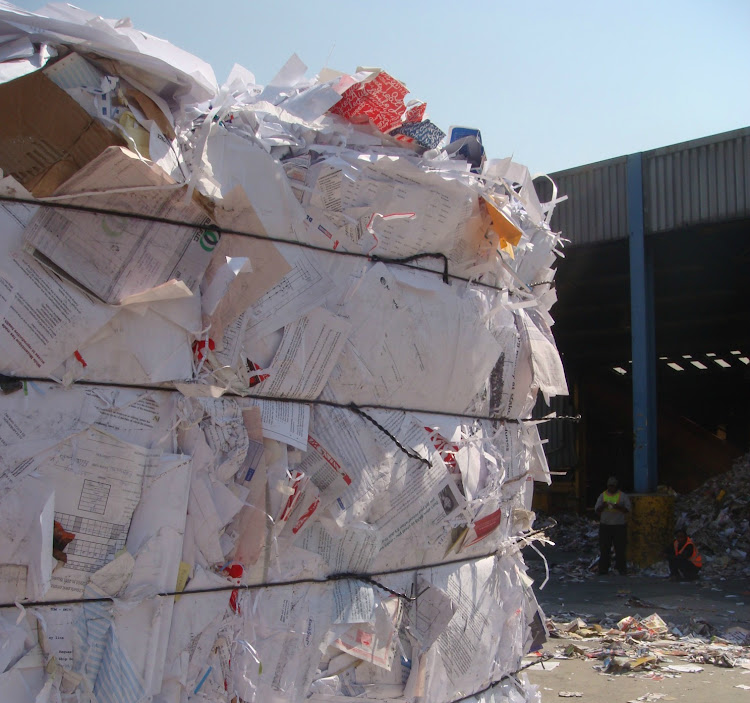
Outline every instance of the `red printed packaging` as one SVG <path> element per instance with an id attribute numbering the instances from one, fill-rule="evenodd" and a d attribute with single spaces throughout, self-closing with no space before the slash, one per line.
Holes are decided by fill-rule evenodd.
<path id="1" fill-rule="evenodd" d="M 371 121 L 381 132 L 386 132 L 401 125 L 405 109 L 404 98 L 409 92 L 405 86 L 384 71 L 380 71 L 374 78 L 355 84 L 345 91 L 340 101 L 330 108 L 330 112 L 339 115 L 352 122 L 357 123 Z"/>

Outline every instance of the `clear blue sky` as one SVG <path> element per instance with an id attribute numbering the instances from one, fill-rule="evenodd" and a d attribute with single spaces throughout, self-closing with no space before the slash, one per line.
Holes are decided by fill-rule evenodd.
<path id="1" fill-rule="evenodd" d="M 275 1 L 235 0 L 83 0 L 77 5 L 108 18 L 130 17 L 137 28 L 166 39 L 211 63 L 221 84 L 235 62 L 254 72 L 259 84 L 268 82 L 294 51 L 309 67 L 309 77 L 325 66 L 352 73 L 358 65 L 382 67 L 408 86 L 413 96 L 427 101 L 428 116 L 444 130 L 451 124 L 479 126 L 490 157 L 512 156 L 535 172 L 548 172 L 750 125 L 750 0 L 658 0 L 615 3 L 604 0 L 534 1 L 471 0 L 463 2 L 413 0 L 365 2 L 358 0 Z M 16 0 L 15 5 L 35 11 L 44 3 Z"/>

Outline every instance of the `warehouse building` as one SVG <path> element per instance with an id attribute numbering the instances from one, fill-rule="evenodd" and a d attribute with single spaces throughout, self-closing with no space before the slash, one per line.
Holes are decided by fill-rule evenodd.
<path id="1" fill-rule="evenodd" d="M 550 225 L 570 240 L 556 277 L 559 301 L 553 309 L 555 335 L 567 372 L 571 397 L 555 399 L 558 414 L 581 415 L 581 422 L 550 422 L 542 427 L 551 468 L 560 473 L 547 494 L 539 494 L 539 508 L 581 510 L 591 505 L 610 474 L 618 475 L 625 490 L 648 494 L 664 484 L 684 493 L 731 467 L 732 461 L 750 449 L 750 305 L 747 300 L 750 263 L 750 127 L 713 136 L 552 173 L 560 194 L 569 197 L 555 208 Z M 543 201 L 553 196 L 548 180 L 539 178 L 537 186 Z M 538 416 L 550 409 L 537 406 Z"/>

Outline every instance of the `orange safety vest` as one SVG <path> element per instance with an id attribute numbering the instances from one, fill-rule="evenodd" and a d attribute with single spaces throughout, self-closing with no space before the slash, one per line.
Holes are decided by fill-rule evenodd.
<path id="1" fill-rule="evenodd" d="M 690 558 L 691 563 L 698 568 L 702 568 L 702 560 L 701 556 L 697 551 L 695 545 L 692 540 L 688 537 L 684 545 L 680 549 L 677 540 L 674 541 L 674 545 L 675 555 L 679 556 L 689 544 L 693 546 L 693 554 Z"/>

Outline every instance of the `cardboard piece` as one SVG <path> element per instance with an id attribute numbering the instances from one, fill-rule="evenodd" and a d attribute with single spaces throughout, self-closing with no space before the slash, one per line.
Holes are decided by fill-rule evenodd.
<path id="1" fill-rule="evenodd" d="M 55 85 L 41 70 L 0 85 L 0 103 L 5 107 L 0 113 L 0 168 L 15 178 L 36 197 L 47 197 L 61 184 L 110 146 L 126 144 L 121 138 L 98 123 L 63 90 Z"/>

